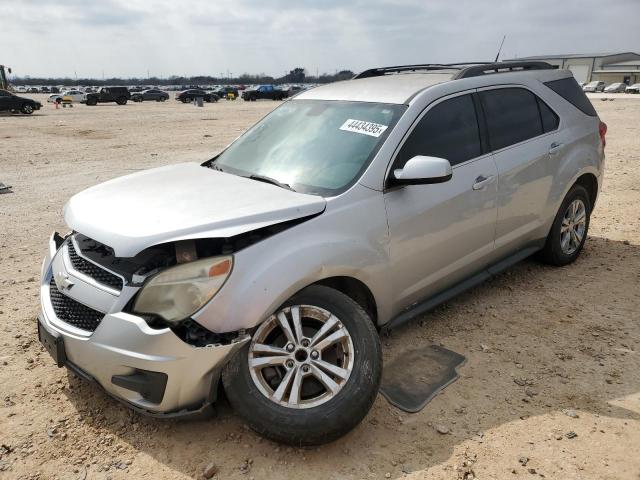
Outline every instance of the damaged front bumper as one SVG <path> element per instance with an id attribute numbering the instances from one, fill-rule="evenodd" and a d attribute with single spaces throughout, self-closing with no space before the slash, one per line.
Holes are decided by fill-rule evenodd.
<path id="1" fill-rule="evenodd" d="M 200 413 L 214 401 L 221 370 L 231 356 L 249 340 L 249 335 L 243 335 L 228 343 L 197 347 L 184 343 L 170 328 L 155 329 L 150 327 L 143 318 L 122 311 L 106 313 L 92 332 L 82 331 L 57 317 L 52 302 L 51 290 L 58 287 L 52 279 L 54 270 L 57 276 L 72 284 L 74 289 L 80 294 L 93 286 L 66 261 L 64 248 L 60 248 L 60 237 L 55 235 L 51 237 L 49 253 L 43 264 L 41 286 L 41 312 L 38 319 L 40 340 L 57 362 L 58 366 L 66 366 L 84 378 L 97 382 L 106 392 L 142 413 L 160 416 L 179 416 Z M 104 298 L 104 292 L 96 292 L 97 297 Z M 76 295 L 76 301 L 83 301 Z M 114 305 L 122 303 L 114 300 Z"/>

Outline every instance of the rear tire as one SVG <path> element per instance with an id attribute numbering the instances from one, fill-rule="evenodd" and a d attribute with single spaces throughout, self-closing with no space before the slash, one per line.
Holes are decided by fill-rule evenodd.
<path id="1" fill-rule="evenodd" d="M 574 185 L 567 194 L 554 220 L 543 249 L 539 254 L 539 258 L 545 263 L 556 266 L 565 266 L 575 261 L 581 252 L 587 237 L 592 205 L 587 191 L 582 185 Z"/>
<path id="2" fill-rule="evenodd" d="M 116 99 L 116 103 L 119 105 L 126 105 L 127 101 L 127 98 L 125 97 L 120 97 Z"/>
<path id="3" fill-rule="evenodd" d="M 235 411 L 258 433 L 279 442 L 298 446 L 323 444 L 337 439 L 358 425 L 371 408 L 379 389 L 382 370 L 382 357 L 379 337 L 372 321 L 360 305 L 344 294 L 326 286 L 313 285 L 294 295 L 271 317 L 258 327 L 251 342 L 236 353 L 223 370 L 222 379 L 226 394 Z M 280 355 L 278 363 L 259 366 L 261 360 L 274 358 L 271 354 Z M 282 314 L 290 332 L 286 337 L 280 322 Z M 300 330 L 296 329 L 294 311 L 298 312 Z M 324 324 L 326 331 L 313 339 Z M 285 387 L 278 398 L 279 387 L 286 381 Z M 276 352 L 265 353 L 265 348 L 275 348 Z M 323 339 L 335 338 L 324 345 Z"/>

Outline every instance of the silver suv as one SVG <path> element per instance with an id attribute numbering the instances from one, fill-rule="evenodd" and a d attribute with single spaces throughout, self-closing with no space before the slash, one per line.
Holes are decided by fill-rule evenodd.
<path id="1" fill-rule="evenodd" d="M 53 233 L 43 266 L 39 338 L 58 363 L 101 385 L 108 393 L 136 410 L 152 415 L 170 417 L 204 413 L 215 401 L 221 386 L 233 407 L 254 430 L 276 440 L 299 445 L 332 441 L 358 424 L 370 409 L 380 386 L 382 359 L 378 331 L 408 321 L 534 253 L 550 264 L 561 266 L 575 261 L 586 240 L 590 216 L 602 183 L 606 129 L 570 72 L 542 63 L 512 63 L 461 65 L 418 65 L 367 70 L 351 80 L 304 91 L 272 112 L 214 158 L 202 164 L 187 163 L 152 169 L 103 183 L 73 196 L 64 209 L 65 221 L 72 230 L 66 237 Z"/>

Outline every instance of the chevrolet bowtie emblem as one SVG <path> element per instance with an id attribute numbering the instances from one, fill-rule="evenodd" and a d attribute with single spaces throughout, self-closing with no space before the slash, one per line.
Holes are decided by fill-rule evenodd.
<path id="1" fill-rule="evenodd" d="M 69 279 L 69 275 L 64 272 L 58 272 L 54 274 L 55 282 L 60 291 L 68 290 L 72 288 L 75 283 Z"/>

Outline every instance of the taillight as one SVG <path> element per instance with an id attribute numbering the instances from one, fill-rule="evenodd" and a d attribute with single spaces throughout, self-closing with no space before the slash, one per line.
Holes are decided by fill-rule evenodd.
<path id="1" fill-rule="evenodd" d="M 601 140 L 603 148 L 606 146 L 606 140 L 607 126 L 605 122 L 600 121 L 599 124 L 599 133 Z"/>

